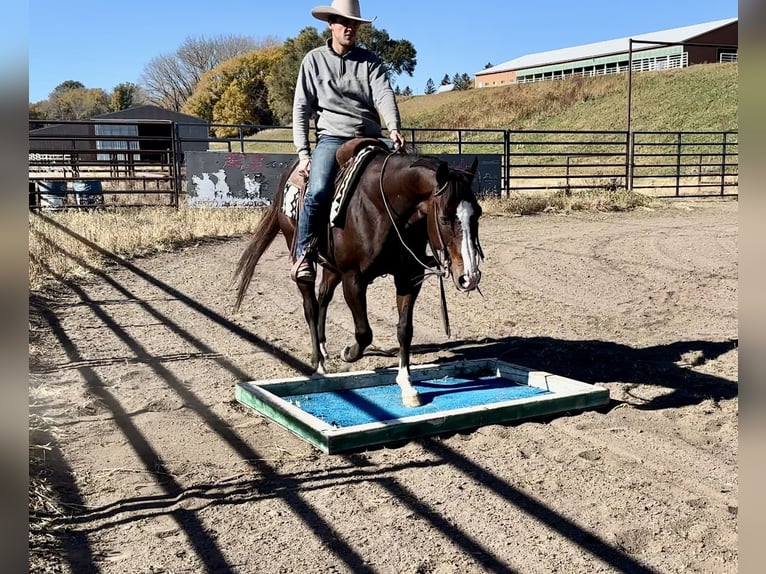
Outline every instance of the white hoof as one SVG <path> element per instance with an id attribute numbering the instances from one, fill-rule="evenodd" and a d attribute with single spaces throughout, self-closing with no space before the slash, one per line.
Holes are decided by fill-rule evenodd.
<path id="1" fill-rule="evenodd" d="M 411 395 L 402 395 L 402 399 L 404 406 L 412 408 L 421 406 L 422 402 L 419 394 L 415 394 Z"/>

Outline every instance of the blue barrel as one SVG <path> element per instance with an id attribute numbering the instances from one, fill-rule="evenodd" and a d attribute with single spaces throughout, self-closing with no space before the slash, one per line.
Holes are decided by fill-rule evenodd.
<path id="1" fill-rule="evenodd" d="M 103 205 L 103 191 L 101 182 L 96 180 L 88 180 L 84 181 L 76 181 L 72 183 L 72 187 L 74 194 L 75 203 L 79 206 L 92 206 Z"/>
<path id="2" fill-rule="evenodd" d="M 46 181 L 42 180 L 37 182 L 37 188 L 40 193 L 39 199 L 41 208 L 48 210 L 52 210 L 59 209 L 65 205 L 67 189 L 66 182 L 56 181 Z"/>

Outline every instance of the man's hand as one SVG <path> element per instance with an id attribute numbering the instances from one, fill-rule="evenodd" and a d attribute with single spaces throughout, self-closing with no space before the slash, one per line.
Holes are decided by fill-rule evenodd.
<path id="1" fill-rule="evenodd" d="M 390 137 L 393 143 L 394 149 L 396 152 L 400 149 L 405 145 L 405 141 L 399 130 L 395 129 L 390 131 Z"/>
<path id="2" fill-rule="evenodd" d="M 308 179 L 310 173 L 311 167 L 311 158 L 306 158 L 300 160 L 297 167 L 297 173 Z"/>

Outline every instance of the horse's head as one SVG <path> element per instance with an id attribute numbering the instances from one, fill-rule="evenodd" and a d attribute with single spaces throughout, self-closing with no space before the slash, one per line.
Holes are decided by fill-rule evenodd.
<path id="1" fill-rule="evenodd" d="M 445 276 L 450 275 L 459 291 L 470 291 L 477 288 L 481 277 L 479 266 L 483 256 L 478 233 L 479 220 L 482 210 L 472 190 L 472 183 L 477 165 L 475 158 L 469 170 L 462 170 L 451 168 L 444 162 L 432 163 L 435 172 L 436 186 L 429 202 L 428 225 L 429 239 L 436 256 L 441 260 Z"/>

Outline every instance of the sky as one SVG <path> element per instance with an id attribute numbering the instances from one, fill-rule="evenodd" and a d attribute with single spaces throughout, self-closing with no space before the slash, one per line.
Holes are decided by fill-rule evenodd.
<path id="1" fill-rule="evenodd" d="M 619 38 L 739 16 L 737 0 L 535 0 L 531 1 L 503 0 L 436 1 L 428 0 L 360 0 L 362 17 L 374 20 L 375 28 L 386 30 L 393 40 L 409 39 L 417 51 L 417 63 L 413 76 L 402 74 L 391 82 L 403 91 L 408 85 L 414 94 L 422 94 L 430 78 L 437 87 L 445 75 L 467 74 L 471 77 L 488 64 L 497 65 L 527 54 Z M 186 0 L 182 1 L 132 0 L 128 3 L 98 0 L 29 0 L 28 60 L 29 102 L 45 100 L 57 85 L 67 80 L 79 81 L 87 88 L 100 88 L 110 92 L 118 84 L 128 82 L 139 84 L 143 70 L 155 56 L 174 54 L 188 37 L 211 38 L 232 35 L 284 40 L 297 36 L 304 27 L 315 26 L 320 32 L 327 25 L 311 16 L 312 7 L 331 4 L 331 0 Z"/>

